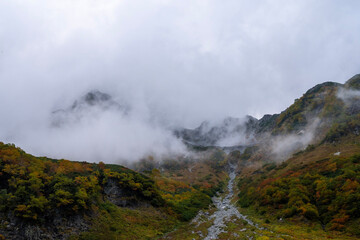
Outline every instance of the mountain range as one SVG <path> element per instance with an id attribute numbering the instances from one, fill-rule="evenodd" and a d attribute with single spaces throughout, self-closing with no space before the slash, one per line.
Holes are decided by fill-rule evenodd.
<path id="1" fill-rule="evenodd" d="M 313 86 L 290 106 L 279 114 L 265 115 L 259 119 L 249 116 L 241 118 L 227 117 L 217 123 L 205 121 L 195 129 L 178 128 L 171 129 L 172 134 L 186 144 L 189 154 L 182 156 L 170 156 L 163 160 L 149 155 L 133 165 L 134 170 L 119 165 L 99 163 L 76 162 L 31 156 L 12 144 L 0 143 L 0 239 L 204 239 L 210 228 L 217 223 L 210 216 L 218 210 L 215 196 L 223 196 L 227 190 L 225 186 L 235 181 L 235 197 L 226 200 L 230 210 L 234 205 L 246 218 L 224 220 L 219 239 L 359 239 L 360 208 L 360 74 L 343 83 L 327 82 Z M 108 94 L 94 90 L 75 100 L 71 106 L 52 112 L 51 126 L 57 128 L 111 111 L 125 117 L 131 114 L 131 106 L 116 101 Z"/>

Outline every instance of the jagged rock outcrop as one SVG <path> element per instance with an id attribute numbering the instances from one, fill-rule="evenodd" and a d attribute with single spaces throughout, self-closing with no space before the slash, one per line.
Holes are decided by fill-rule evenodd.
<path id="1" fill-rule="evenodd" d="M 90 228 L 90 224 L 83 216 L 79 215 L 72 216 L 67 218 L 63 218 L 59 213 L 57 216 L 53 216 L 51 221 L 41 224 L 22 221 L 17 218 L 13 217 L 7 218 L 11 221 L 2 220 L 1 224 L 7 227 L 1 229 L 0 233 L 6 237 L 6 239 L 27 240 L 64 240 L 68 239 L 72 235 L 76 235 L 82 232 L 86 231 Z"/>
<path id="2" fill-rule="evenodd" d="M 178 129 L 174 132 L 176 136 L 183 139 L 187 143 L 192 145 L 201 146 L 216 146 L 227 147 L 241 145 L 247 145 L 253 143 L 252 133 L 252 129 L 256 128 L 258 120 L 250 116 L 246 116 L 245 118 L 235 118 L 229 117 L 217 124 L 212 123 L 205 121 L 198 127 L 194 129 Z"/>
<path id="3" fill-rule="evenodd" d="M 151 205 L 144 201 L 142 201 L 135 195 L 133 191 L 127 191 L 129 190 L 123 188 L 117 183 L 116 179 L 111 179 L 110 177 L 104 187 L 104 192 L 106 196 L 106 199 L 112 203 L 120 207 L 128 207 L 133 208 L 141 206 L 149 206 Z"/>
<path id="4" fill-rule="evenodd" d="M 74 103 L 69 107 L 65 109 L 61 109 L 57 110 L 52 113 L 51 125 L 55 127 L 60 127 L 65 124 L 79 121 L 84 118 L 96 116 L 104 112 L 109 111 L 113 111 L 118 113 L 122 115 L 127 115 L 130 110 L 130 106 L 124 103 L 121 104 L 114 100 L 111 95 L 102 92 L 97 90 L 94 90 L 87 93 L 79 99 L 74 101 Z"/>

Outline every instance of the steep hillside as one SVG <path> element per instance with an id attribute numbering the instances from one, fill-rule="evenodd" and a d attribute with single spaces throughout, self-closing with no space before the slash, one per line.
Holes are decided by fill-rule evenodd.
<path id="1" fill-rule="evenodd" d="M 326 134 L 327 128 L 336 122 L 343 122 L 347 118 L 352 117 L 360 112 L 359 106 L 359 94 L 357 91 L 360 84 L 360 79 L 359 75 L 356 75 L 343 84 L 332 82 L 327 82 L 317 85 L 309 90 L 300 98 L 295 100 L 294 104 L 282 112 L 278 115 L 266 116 L 261 120 L 264 122 L 258 125 L 264 124 L 272 126 L 266 129 L 256 132 L 261 133 L 265 131 L 271 132 L 274 135 L 295 132 L 295 133 L 305 129 L 314 119 L 320 119 L 321 121 L 317 129 L 315 129 L 317 133 L 320 133 L 322 138 Z"/>
<path id="2" fill-rule="evenodd" d="M 308 141 L 300 147 L 305 147 L 307 144 L 318 141 L 325 136 L 329 127 L 336 123 L 341 123 L 347 118 L 352 117 L 360 112 L 359 88 L 360 76 L 356 75 L 343 84 L 332 82 L 327 82 L 317 85 L 309 90 L 289 107 L 279 114 L 269 115 L 265 115 L 259 120 L 250 116 L 243 119 L 231 118 L 226 118 L 223 122 L 213 125 L 207 122 L 205 122 L 195 129 L 180 129 L 174 132 L 187 143 L 197 146 L 218 146 L 222 147 L 227 146 L 252 146 L 266 143 L 272 136 L 282 136 L 291 134 L 302 135 L 310 130 L 315 137 L 314 141 Z"/>
<path id="3" fill-rule="evenodd" d="M 291 106 L 277 117 L 275 126 L 271 132 L 273 136 L 266 139 L 275 140 L 278 135 L 294 131 L 301 131 L 303 127 L 309 124 L 309 119 L 315 118 L 320 119 L 321 124 L 312 129 L 315 133 L 310 145 L 294 154 L 285 161 L 268 161 L 269 158 L 261 148 L 249 149 L 239 156 L 238 161 L 243 162 L 238 183 L 239 192 L 238 204 L 244 212 L 253 213 L 257 218 L 265 220 L 269 228 L 279 229 L 281 224 L 288 226 L 291 231 L 295 231 L 293 226 L 304 224 L 308 227 L 322 231 L 330 236 L 335 235 L 340 231 L 354 238 L 360 237 L 359 227 L 360 222 L 360 132 L 359 95 L 358 88 L 360 81 L 359 74 L 342 85 L 335 83 L 326 83 L 318 85 L 308 91 Z M 293 236 L 297 236 L 286 229 L 282 229 L 283 233 L 288 233 Z"/>
<path id="4" fill-rule="evenodd" d="M 318 239 L 354 239 L 359 237 L 360 211 L 360 76 L 356 75 L 344 84 L 328 82 L 313 87 L 280 114 L 266 115 L 259 120 L 249 116 L 243 119 L 227 118 L 218 124 L 203 123 L 198 129 L 179 129 L 174 133 L 189 146 L 189 154 L 182 156 L 168 156 L 160 161 L 150 156 L 133 164 L 134 171 L 122 166 L 102 163 L 73 162 L 32 156 L 11 144 L 0 143 L 0 238 L 17 239 L 173 239 L 202 239 L 208 232 L 225 239 L 266 237 L 288 239 L 311 239 L 316 235 Z M 108 95 L 98 92 L 90 92 L 68 109 L 53 114 L 59 128 L 70 119 L 77 121 L 84 108 L 97 115 L 97 109 L 114 110 L 126 114 L 125 110 Z M 221 217 L 221 224 L 215 221 L 231 208 L 238 214 Z M 237 172 L 237 196 L 234 200 L 232 186 L 235 178 Z M 234 210 L 235 200 L 240 212 Z M 226 179 L 231 179 L 225 189 Z M 231 173 L 228 178 L 227 171 Z"/>
<path id="5" fill-rule="evenodd" d="M 71 235 L 72 239 L 142 239 L 155 238 L 172 229 L 182 221 L 186 221 L 193 217 L 199 209 L 206 208 L 211 203 L 210 198 L 202 188 L 198 190 L 188 184 L 167 178 L 155 173 L 147 176 L 118 165 L 98 164 L 35 157 L 26 153 L 13 145 L 0 143 L 0 215 L 1 219 L 0 234 L 9 239 L 68 239 Z"/>
<path id="6" fill-rule="evenodd" d="M 302 223 L 319 227 L 327 231 L 343 231 L 353 235 L 360 236 L 358 228 L 360 221 L 360 142 L 359 138 L 346 137 L 341 139 L 341 143 L 333 144 L 325 143 L 316 147 L 312 146 L 284 162 L 280 163 L 265 163 L 262 167 L 255 170 L 243 169 L 238 185 L 239 191 L 239 207 L 254 209 L 261 219 L 270 219 L 269 223 L 279 223 L 279 219 L 295 225 Z"/>
<path id="7" fill-rule="evenodd" d="M 345 83 L 345 88 L 350 89 L 360 90 L 360 74 L 357 74 L 354 76 Z"/>

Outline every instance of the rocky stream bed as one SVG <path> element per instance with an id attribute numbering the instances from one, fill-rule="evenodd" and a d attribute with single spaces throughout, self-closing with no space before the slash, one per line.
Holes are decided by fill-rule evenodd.
<path id="1" fill-rule="evenodd" d="M 209 215 L 209 220 L 215 219 L 212 226 L 208 228 L 208 235 L 204 239 L 206 240 L 217 239 L 220 233 L 225 232 L 226 223 L 233 220 L 236 218 L 244 220 L 251 226 L 255 226 L 256 225 L 245 216 L 240 213 L 235 206 L 231 202 L 231 198 L 232 200 L 234 194 L 233 187 L 236 175 L 235 171 L 237 166 L 230 164 L 229 177 L 230 178 L 227 187 L 228 193 L 224 198 L 218 197 L 213 197 L 213 202 L 217 209 L 210 217 Z"/>
<path id="2" fill-rule="evenodd" d="M 262 236 L 265 229 L 252 221 L 246 216 L 240 213 L 232 201 L 234 197 L 234 190 L 233 190 L 235 182 L 237 165 L 229 163 L 228 171 L 229 179 L 225 193 L 221 194 L 219 193 L 214 197 L 212 198 L 213 204 L 209 209 L 200 211 L 194 219 L 186 226 L 184 226 L 168 234 L 161 239 L 197 240 L 230 239 L 246 239 L 251 240 L 256 239 L 257 236 Z"/>

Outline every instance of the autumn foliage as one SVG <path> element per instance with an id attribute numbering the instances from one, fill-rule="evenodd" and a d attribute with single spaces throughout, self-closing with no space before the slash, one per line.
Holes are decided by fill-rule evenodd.
<path id="1" fill-rule="evenodd" d="M 15 216 L 25 221 L 38 221 L 42 222 L 57 215 L 64 216 L 87 213 L 94 207 L 107 200 L 103 190 L 109 179 L 115 180 L 119 187 L 129 192 L 137 199 L 150 202 L 153 206 L 163 206 L 165 202 L 154 185 L 154 181 L 145 176 L 120 166 L 114 165 L 96 164 L 92 164 L 84 162 L 72 162 L 68 160 L 55 160 L 47 158 L 38 158 L 26 153 L 22 150 L 11 144 L 4 144 L 0 142 L 0 211 L 13 214 Z"/>
<path id="2" fill-rule="evenodd" d="M 308 165 L 292 171 L 287 172 L 281 176 L 275 177 L 268 176 L 245 178 L 240 179 L 238 186 L 240 191 L 238 204 L 242 207 L 256 206 L 264 212 L 275 213 L 280 217 L 290 218 L 295 217 L 302 217 L 314 221 L 319 221 L 330 230 L 345 230 L 348 223 L 360 218 L 360 154 L 347 158 L 336 157 L 319 160 Z"/>

